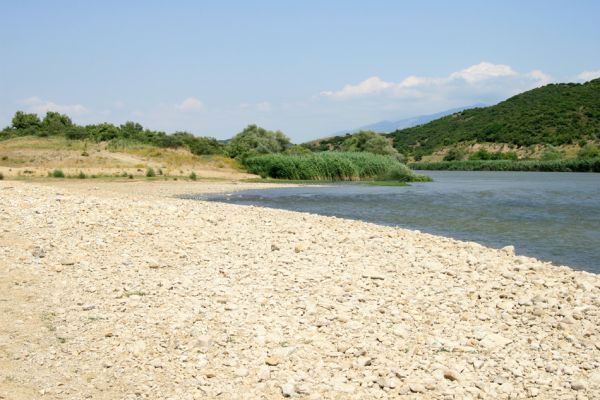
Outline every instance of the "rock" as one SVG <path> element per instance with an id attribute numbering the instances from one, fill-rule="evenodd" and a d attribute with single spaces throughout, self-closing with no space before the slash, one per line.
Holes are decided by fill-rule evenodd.
<path id="1" fill-rule="evenodd" d="M 295 392 L 295 386 L 293 382 L 289 382 L 280 386 L 282 394 L 285 397 L 291 397 Z"/>
<path id="2" fill-rule="evenodd" d="M 580 390 L 584 390 L 586 387 L 586 385 L 584 381 L 582 380 L 576 380 L 571 382 L 571 389 L 578 391 Z"/>
<path id="3" fill-rule="evenodd" d="M 370 366 L 372 362 L 372 359 L 368 357 L 362 356 L 361 356 L 357 358 L 354 363 L 355 366 L 360 367 Z"/>
<path id="4" fill-rule="evenodd" d="M 349 394 L 354 393 L 355 389 L 354 385 L 348 383 L 340 382 L 335 382 L 333 385 L 333 390 L 337 392 L 347 393 Z"/>
<path id="5" fill-rule="evenodd" d="M 386 278 L 385 277 L 382 273 L 375 271 L 367 271 L 362 274 L 363 279 L 364 278 L 369 278 L 373 280 L 383 280 Z"/>
<path id="6" fill-rule="evenodd" d="M 409 383 L 409 388 L 411 392 L 416 393 L 424 393 L 426 390 L 424 386 L 422 384 L 418 383 Z"/>
<path id="7" fill-rule="evenodd" d="M 498 334 L 492 333 L 487 335 L 478 343 L 484 348 L 490 350 L 494 350 L 501 349 L 513 341 L 504 337 Z"/>
<path id="8" fill-rule="evenodd" d="M 498 390 L 500 393 L 509 394 L 509 395 L 515 391 L 513 384 L 509 382 L 505 382 L 499 386 L 498 389 Z"/>
<path id="9" fill-rule="evenodd" d="M 266 366 L 261 366 L 261 367 L 258 372 L 258 377 L 260 381 L 265 381 L 270 379 L 270 369 Z"/>
<path id="10" fill-rule="evenodd" d="M 529 387 L 527 390 L 529 397 L 536 397 L 539 395 L 540 391 L 537 387 Z"/>
<path id="11" fill-rule="evenodd" d="M 515 247 L 511 245 L 507 246 L 504 247 L 500 250 L 509 255 L 515 255 Z"/>
<path id="12" fill-rule="evenodd" d="M 235 375 L 238 377 L 244 377 L 248 376 L 249 372 L 248 369 L 244 368 L 245 367 L 240 367 L 235 370 Z"/>
<path id="13" fill-rule="evenodd" d="M 456 371 L 449 369 L 444 371 L 443 376 L 446 379 L 452 381 L 459 381 L 460 379 L 459 375 Z"/>
<path id="14" fill-rule="evenodd" d="M 555 373 L 557 371 L 557 367 L 553 364 L 550 364 L 550 363 L 545 366 L 545 371 L 549 373 Z"/>
<path id="15" fill-rule="evenodd" d="M 266 358 L 265 363 L 270 366 L 277 366 L 281 361 L 279 357 L 274 356 L 270 356 Z"/>
<path id="16" fill-rule="evenodd" d="M 130 351 L 136 356 L 140 356 L 144 353 L 146 349 L 146 345 L 145 341 L 141 340 L 139 340 L 135 342 L 130 346 Z"/>
<path id="17" fill-rule="evenodd" d="M 538 307 L 534 307 L 532 311 L 532 314 L 536 316 L 540 317 L 544 315 L 544 310 L 542 308 Z"/>
<path id="18" fill-rule="evenodd" d="M 37 258 L 44 258 L 46 255 L 46 251 L 42 248 L 38 246 L 37 246 L 33 248 L 32 255 Z"/>
<path id="19" fill-rule="evenodd" d="M 209 348 L 212 344 L 212 339 L 210 336 L 204 335 L 202 335 L 198 337 L 196 343 L 197 346 L 203 349 L 205 349 Z"/>
<path id="20" fill-rule="evenodd" d="M 271 251 L 279 251 L 280 249 L 277 245 L 273 244 L 271 246 Z"/>

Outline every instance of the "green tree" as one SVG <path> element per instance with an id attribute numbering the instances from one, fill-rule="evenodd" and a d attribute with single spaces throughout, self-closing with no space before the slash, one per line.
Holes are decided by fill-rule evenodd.
<path id="1" fill-rule="evenodd" d="M 18 130 L 29 131 L 33 134 L 37 133 L 38 129 L 40 128 L 41 122 L 37 114 L 33 113 L 26 113 L 22 111 L 17 111 L 14 116 L 12 120 L 12 127 Z"/>
<path id="2" fill-rule="evenodd" d="M 48 111 L 45 116 L 43 120 L 41 121 L 42 133 L 45 136 L 51 136 L 65 133 L 67 129 L 73 126 L 71 119 L 66 115 L 56 112 Z"/>
<path id="3" fill-rule="evenodd" d="M 340 146 L 341 151 L 354 152 L 367 152 L 375 154 L 394 156 L 399 159 L 403 158 L 393 146 L 391 140 L 378 133 L 371 131 L 361 131 L 346 137 Z"/>
<path id="4" fill-rule="evenodd" d="M 143 136 L 144 129 L 142 125 L 138 123 L 130 121 L 128 121 L 120 126 L 120 134 L 123 138 L 128 139 L 135 139 L 139 138 Z"/>
<path id="5" fill-rule="evenodd" d="M 102 123 L 98 124 L 92 125 L 87 125 L 85 128 L 88 133 L 88 136 L 92 138 L 97 141 L 108 141 L 116 138 L 120 135 L 120 131 L 119 127 L 109 123 Z"/>
<path id="6" fill-rule="evenodd" d="M 227 150 L 228 154 L 233 158 L 244 159 L 250 156 L 261 154 L 280 153 L 291 147 L 290 139 L 280 131 L 269 131 L 255 125 L 248 125 L 243 131 L 239 133 L 229 142 Z"/>

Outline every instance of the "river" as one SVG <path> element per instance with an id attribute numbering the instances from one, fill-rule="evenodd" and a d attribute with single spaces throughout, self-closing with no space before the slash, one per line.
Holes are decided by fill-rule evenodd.
<path id="1" fill-rule="evenodd" d="M 401 227 L 471 241 L 498 248 L 514 244 L 517 254 L 530 256 L 579 269 L 600 273 L 600 174 L 567 173 L 426 171 L 435 181 L 428 183 L 415 183 L 405 187 L 374 186 L 355 184 L 337 184 L 323 187 L 309 186 L 244 191 L 222 195 L 197 196 L 206 200 L 285 209 L 361 220 L 381 224 Z"/>

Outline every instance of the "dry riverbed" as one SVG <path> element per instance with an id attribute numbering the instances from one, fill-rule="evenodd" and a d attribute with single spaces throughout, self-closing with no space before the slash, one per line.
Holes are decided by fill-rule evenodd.
<path id="1" fill-rule="evenodd" d="M 264 187 L 258 184 L 157 182 L 112 183 L 71 181 L 48 184 L 0 181 L 0 399 L 166 399 L 382 398 L 535 398 L 600 399 L 600 279 L 597 275 L 554 266 L 504 251 L 406 230 L 341 219 L 276 210 L 171 198 L 176 194 Z"/>

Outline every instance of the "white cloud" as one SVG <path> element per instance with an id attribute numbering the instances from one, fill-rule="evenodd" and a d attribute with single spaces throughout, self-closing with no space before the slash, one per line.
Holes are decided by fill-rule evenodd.
<path id="1" fill-rule="evenodd" d="M 44 100 L 36 96 L 34 96 L 19 101 L 18 103 L 24 105 L 28 107 L 28 111 L 33 112 L 40 114 L 44 114 L 49 111 L 53 111 L 70 115 L 80 115 L 89 112 L 87 108 L 80 104 L 64 105 L 58 104 L 50 101 Z"/>
<path id="2" fill-rule="evenodd" d="M 349 84 L 336 91 L 324 91 L 320 93 L 321 97 L 339 100 L 346 100 L 378 95 L 393 99 L 418 99 L 434 101 L 456 97 L 475 97 L 479 94 L 483 94 L 487 97 L 491 97 L 495 94 L 499 98 L 544 85 L 552 81 L 552 77 L 539 70 L 535 70 L 528 73 L 518 73 L 508 65 L 483 62 L 452 73 L 445 77 L 421 77 L 412 75 L 398 82 L 387 82 L 376 76 L 367 79 L 357 84 Z"/>
<path id="3" fill-rule="evenodd" d="M 596 70 L 594 71 L 585 71 L 579 74 L 577 77 L 581 80 L 586 82 L 597 78 L 600 78 L 600 70 Z"/>
<path id="4" fill-rule="evenodd" d="M 553 78 L 549 75 L 539 70 L 533 70 L 526 76 L 534 80 L 538 80 L 539 86 L 545 85 L 552 82 Z"/>
<path id="5" fill-rule="evenodd" d="M 487 62 L 481 62 L 481 63 L 474 65 L 457 72 L 455 72 L 450 75 L 450 79 L 462 79 L 469 83 L 474 83 L 490 79 L 518 75 L 509 65 L 495 64 Z"/>
<path id="6" fill-rule="evenodd" d="M 185 99 L 180 103 L 175 106 L 176 109 L 183 112 L 187 112 L 200 111 L 204 109 L 204 104 L 198 99 L 194 97 L 189 97 Z"/>
<path id="7" fill-rule="evenodd" d="M 321 92 L 322 96 L 332 97 L 341 99 L 345 98 L 356 97 L 381 92 L 392 87 L 394 84 L 382 80 L 378 77 L 374 76 L 363 81 L 356 85 L 347 85 L 339 91 L 327 91 Z"/>
<path id="8" fill-rule="evenodd" d="M 263 112 L 267 112 L 271 110 L 271 105 L 269 102 L 265 101 L 263 102 L 257 103 L 256 106 L 257 111 Z"/>

